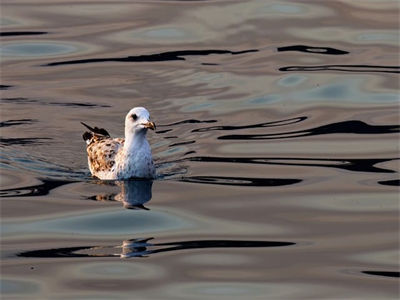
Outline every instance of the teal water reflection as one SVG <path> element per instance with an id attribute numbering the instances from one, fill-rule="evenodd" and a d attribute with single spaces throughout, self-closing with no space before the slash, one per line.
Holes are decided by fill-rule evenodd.
<path id="1" fill-rule="evenodd" d="M 26 42 L 22 43 L 9 43 L 3 44 L 0 48 L 0 55 L 6 57 L 31 57 L 29 58 L 38 57 L 44 57 L 61 55 L 73 53 L 78 51 L 79 47 L 75 45 L 59 43 L 41 42 Z"/>
<path id="2" fill-rule="evenodd" d="M 170 215 L 164 212 L 133 210 L 128 210 L 116 208 L 105 211 L 82 213 L 70 216 L 59 216 L 52 218 L 44 218 L 40 220 L 34 220 L 30 221 L 24 220 L 4 220 L 2 226 L 2 233 L 4 238 L 15 238 L 19 236 L 32 236 L 58 234 L 71 235 L 87 235 L 94 236 L 98 235 L 111 236 L 124 236 L 134 234 L 173 230 L 187 228 L 191 226 L 189 222 L 178 217 Z"/>
<path id="3" fill-rule="evenodd" d="M 14 294 L 21 295 L 19 294 L 31 295 L 32 293 L 36 293 L 40 291 L 41 287 L 40 284 L 33 281 L 14 279 L 10 279 L 4 278 L 0 280 L 0 291 L 1 295 L 6 296 L 11 296 Z"/>

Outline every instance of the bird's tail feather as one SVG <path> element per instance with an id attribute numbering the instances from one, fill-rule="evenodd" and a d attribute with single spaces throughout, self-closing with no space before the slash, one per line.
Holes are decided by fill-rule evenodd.
<path id="1" fill-rule="evenodd" d="M 106 130 L 102 128 L 95 127 L 93 128 L 86 124 L 82 122 L 80 122 L 80 123 L 92 132 L 96 134 L 101 135 L 106 137 L 110 137 L 109 133 Z M 89 136 L 87 135 L 86 134 L 86 133 L 85 131 L 84 136 Z M 83 138 L 86 140 L 85 137 Z M 91 133 L 87 133 L 89 134 Z"/>
<path id="2" fill-rule="evenodd" d="M 90 140 L 92 139 L 93 135 L 93 133 L 89 132 L 85 131 L 87 132 L 84 132 L 82 136 L 84 140 L 87 144 L 90 144 Z"/>

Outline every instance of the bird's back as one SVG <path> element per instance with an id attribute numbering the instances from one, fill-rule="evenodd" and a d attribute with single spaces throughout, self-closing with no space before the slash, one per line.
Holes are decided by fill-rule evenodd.
<path id="1" fill-rule="evenodd" d="M 120 138 L 113 138 L 107 137 L 94 135 L 91 140 L 87 147 L 88 160 L 89 168 L 93 176 L 95 176 L 101 179 L 115 179 L 113 173 L 115 173 L 115 159 L 118 152 L 122 148 L 124 143 L 124 139 Z"/>

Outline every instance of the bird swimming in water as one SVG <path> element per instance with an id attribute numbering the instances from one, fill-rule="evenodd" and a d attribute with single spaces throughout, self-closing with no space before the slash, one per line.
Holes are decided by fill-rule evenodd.
<path id="1" fill-rule="evenodd" d="M 111 138 L 108 132 L 104 129 L 96 127 L 93 128 L 82 122 L 81 123 L 91 131 L 83 133 L 83 138 L 87 145 L 88 163 L 91 174 L 96 177 L 102 180 L 121 180 L 133 178 L 155 178 L 156 174 L 151 152 L 150 146 L 146 138 L 147 129 L 155 130 L 155 123 L 150 121 L 150 114 L 144 107 L 135 107 L 129 111 L 125 119 L 125 138 Z"/>

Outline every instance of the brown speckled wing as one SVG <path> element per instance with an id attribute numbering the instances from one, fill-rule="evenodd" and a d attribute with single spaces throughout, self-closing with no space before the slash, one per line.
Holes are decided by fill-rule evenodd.
<path id="1" fill-rule="evenodd" d="M 113 139 L 105 136 L 94 135 L 90 143 L 87 147 L 88 159 L 89 167 L 92 175 L 96 176 L 97 173 L 102 172 L 111 172 L 115 163 L 115 157 L 120 148 L 123 147 L 124 139 L 120 138 Z"/>

